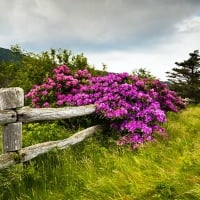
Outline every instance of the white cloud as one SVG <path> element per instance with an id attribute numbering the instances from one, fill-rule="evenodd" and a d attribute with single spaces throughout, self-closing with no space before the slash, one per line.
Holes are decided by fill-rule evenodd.
<path id="1" fill-rule="evenodd" d="M 194 17 L 187 19 L 183 20 L 181 23 L 177 24 L 177 28 L 179 32 L 200 32 L 200 16 L 194 16 Z"/>
<path id="2" fill-rule="evenodd" d="M 15 41 L 25 46 L 33 45 L 45 48 L 51 46 L 63 47 L 76 49 L 89 49 L 92 51 L 104 50 L 127 49 L 150 48 L 173 32 L 173 28 L 174 24 L 198 11 L 198 6 L 200 6 L 200 1 L 174 0 L 175 1 L 167 0 L 163 1 L 157 0 L 103 0 L 99 1 L 91 0 L 56 0 L 34 0 L 30 1 L 24 0 L 19 1 L 15 0 L 8 1 L 2 0 L 2 9 L 0 13 L 0 23 L 2 30 L 6 30 L 1 35 L 2 41 L 8 37 L 10 38 L 10 41 Z"/>
<path id="3" fill-rule="evenodd" d="M 89 54 L 85 55 L 88 57 L 89 62 L 95 64 L 95 65 L 98 69 L 102 69 L 102 63 L 106 64 L 107 66 L 108 71 L 113 72 L 127 72 L 131 73 L 133 70 L 141 68 L 145 68 L 149 71 L 155 76 L 163 80 L 165 80 L 165 72 L 169 69 L 171 64 L 170 61 L 166 62 L 166 58 L 167 56 L 160 54 L 154 54 L 148 53 L 150 54 L 136 53 L 132 52 L 128 51 L 130 52 L 114 52 L 103 54 Z"/>
<path id="4" fill-rule="evenodd" d="M 200 17 L 195 15 L 200 12 L 200 0 L 167 0 L 163 1 L 157 0 L 103 0 L 99 1 L 95 0 L 34 0 L 30 1 L 24 0 L 1 0 L 0 13 L 0 47 L 10 47 L 10 45 L 17 44 L 21 45 L 23 49 L 39 52 L 51 48 L 65 48 L 76 53 L 84 52 L 90 63 L 98 67 L 102 67 L 102 62 L 108 65 L 108 70 L 117 72 L 126 71 L 130 72 L 136 68 L 147 68 L 156 76 L 165 80 L 165 72 L 170 70 L 174 65 L 174 61 L 181 61 L 187 58 L 188 53 L 200 47 Z"/>
<path id="5" fill-rule="evenodd" d="M 200 18 L 198 15 L 197 17 L 189 18 L 184 20 L 177 25 L 175 25 L 176 32 L 165 39 L 163 38 L 162 42 L 154 48 L 147 51 L 138 50 L 137 52 L 129 50 L 127 51 L 114 51 L 103 53 L 94 53 L 88 54 L 89 60 L 92 63 L 98 68 L 102 68 L 102 62 L 107 65 L 108 71 L 123 72 L 127 72 L 131 73 L 135 69 L 141 68 L 145 68 L 150 71 L 153 75 L 162 80 L 167 80 L 166 73 L 167 71 L 171 71 L 173 67 L 176 67 L 175 62 L 181 62 L 189 58 L 189 54 L 195 50 L 200 48 L 200 25 Z M 179 30 L 181 26 L 181 31 Z"/>

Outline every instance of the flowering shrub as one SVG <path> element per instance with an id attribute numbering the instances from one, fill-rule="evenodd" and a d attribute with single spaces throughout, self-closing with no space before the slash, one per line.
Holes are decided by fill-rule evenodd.
<path id="1" fill-rule="evenodd" d="M 179 109 L 184 107 L 184 104 L 180 97 L 177 96 L 175 92 L 168 89 L 167 85 L 162 83 L 158 80 L 143 78 L 140 79 L 136 76 L 125 73 L 111 73 L 105 76 L 92 77 L 90 73 L 86 70 L 78 70 L 75 74 L 71 74 L 70 69 L 66 66 L 59 66 L 53 70 L 53 76 L 48 78 L 42 85 L 35 85 L 26 96 L 26 98 L 30 98 L 34 107 L 65 106 L 78 106 L 92 104 L 96 104 L 96 113 L 99 119 L 105 120 L 109 123 L 111 128 L 121 133 L 121 138 L 117 143 L 121 145 L 130 144 L 134 149 L 145 142 L 153 140 L 153 132 L 159 132 L 165 135 L 165 130 L 161 127 L 162 123 L 166 122 L 166 111 L 172 111 L 177 112 Z"/>

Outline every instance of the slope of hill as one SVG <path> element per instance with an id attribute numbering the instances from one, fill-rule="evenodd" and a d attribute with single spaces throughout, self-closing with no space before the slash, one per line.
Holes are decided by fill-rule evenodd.
<path id="1" fill-rule="evenodd" d="M 0 62 L 5 61 L 6 62 L 11 61 L 15 61 L 20 60 L 21 56 L 14 53 L 10 50 L 9 49 L 1 48 L 0 46 Z"/>

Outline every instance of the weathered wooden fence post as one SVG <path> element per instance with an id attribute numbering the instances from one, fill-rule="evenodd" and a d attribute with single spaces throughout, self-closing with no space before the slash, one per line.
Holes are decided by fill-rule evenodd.
<path id="1" fill-rule="evenodd" d="M 3 140 L 2 138 L 3 144 L 3 151 L 4 153 L 8 152 L 17 151 L 21 149 L 22 147 L 22 122 L 16 122 L 14 123 L 10 123 L 3 126 L 3 136 L 2 134 Z M 18 87 L 14 87 L 12 88 L 4 88 L 0 89 L 0 110 L 11 110 L 15 111 L 17 107 L 18 108 L 24 106 L 24 90 Z"/>

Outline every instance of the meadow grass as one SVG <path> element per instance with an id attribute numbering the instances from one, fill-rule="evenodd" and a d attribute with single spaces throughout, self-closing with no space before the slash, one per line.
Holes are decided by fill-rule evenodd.
<path id="1" fill-rule="evenodd" d="M 9 199 L 26 200 L 99 200 L 181 200 L 200 199 L 200 106 L 192 106 L 178 113 L 168 113 L 168 122 L 164 125 L 168 133 L 168 138 L 164 139 L 156 135 L 157 140 L 147 144 L 143 147 L 133 152 L 130 148 L 117 146 L 113 138 L 104 133 L 97 133 L 92 137 L 83 142 L 63 151 L 55 150 L 47 154 L 41 156 L 28 163 L 14 166 L 0 171 L 0 199 L 5 200 Z"/>

